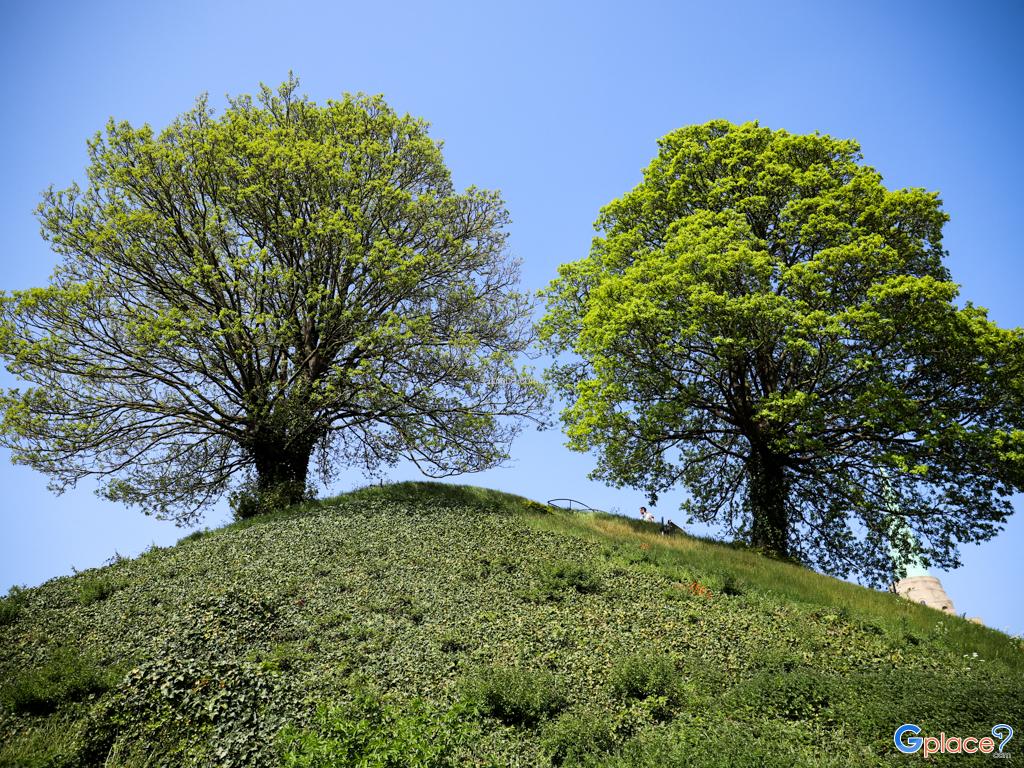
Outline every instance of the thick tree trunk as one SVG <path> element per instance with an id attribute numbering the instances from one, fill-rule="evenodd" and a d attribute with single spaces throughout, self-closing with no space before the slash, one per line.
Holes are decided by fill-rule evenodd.
<path id="1" fill-rule="evenodd" d="M 302 501 L 306 487 L 306 481 L 312 449 L 312 445 L 286 445 L 271 443 L 261 445 L 253 454 L 257 476 L 257 490 L 262 493 L 273 491 L 280 496 L 283 503 L 297 503 Z"/>
<path id="2" fill-rule="evenodd" d="M 789 557 L 789 520 L 786 508 L 788 489 L 784 469 L 778 458 L 754 449 L 747 463 L 748 479 L 748 499 L 753 517 L 751 544 L 774 556 Z"/>

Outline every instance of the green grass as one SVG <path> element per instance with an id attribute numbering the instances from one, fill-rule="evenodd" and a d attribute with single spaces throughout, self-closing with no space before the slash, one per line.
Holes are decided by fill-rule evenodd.
<path id="1" fill-rule="evenodd" d="M 797 565 L 770 559 L 751 551 L 704 539 L 680 534 L 662 536 L 655 525 L 632 519 L 603 513 L 584 515 L 554 511 L 543 516 L 530 516 L 536 529 L 566 534 L 605 544 L 610 559 L 636 565 L 680 583 L 697 579 L 712 591 L 728 597 L 749 590 L 785 601 L 823 608 L 825 620 L 859 621 L 897 635 L 901 633 L 915 639 L 940 633 L 950 645 L 976 652 L 988 659 L 1001 659 L 1017 666 L 1021 664 L 1022 642 L 990 628 L 908 601 L 890 593 L 881 592 L 822 575 Z"/>
<path id="2" fill-rule="evenodd" d="M 407 481 L 385 485 L 371 485 L 356 490 L 341 497 L 348 501 L 380 501 L 479 509 L 492 513 L 514 514 L 519 515 L 525 512 L 549 512 L 551 508 L 521 496 L 496 490 L 467 485 L 461 485 L 437 482 L 425 482 Z"/>
<path id="3" fill-rule="evenodd" d="M 15 671 L 6 682 L 0 685 L 0 705 L 15 714 L 44 715 L 55 711 L 61 704 L 80 701 L 93 694 L 101 693 L 111 687 L 115 673 L 105 670 L 92 658 L 82 654 L 72 646 L 55 648 L 48 659 L 39 666 Z"/>
<path id="4" fill-rule="evenodd" d="M 895 725 L 915 721 L 929 734 L 985 735 L 994 723 L 1023 720 L 1024 654 L 1020 640 L 920 606 L 746 551 L 684 535 L 660 536 L 656 527 L 612 515 L 569 513 L 496 491 L 424 482 L 380 486 L 238 522 L 88 573 L 62 578 L 15 595 L 0 630 L 0 766 L 315 766 L 358 761 L 365 765 L 588 766 L 869 766 L 906 763 L 890 746 Z"/>
<path id="5" fill-rule="evenodd" d="M 82 718 L 80 712 L 71 712 L 42 719 L 31 728 L 5 734 L 6 738 L 0 741 L 0 765 L 4 768 L 62 768 L 83 764 L 83 755 L 87 766 L 89 757 L 95 757 L 90 747 L 91 741 L 86 719 Z M 95 764 L 103 765 L 98 760 Z"/>

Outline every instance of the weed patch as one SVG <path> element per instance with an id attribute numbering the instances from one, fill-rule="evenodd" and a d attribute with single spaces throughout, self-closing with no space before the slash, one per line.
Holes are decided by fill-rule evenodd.
<path id="1" fill-rule="evenodd" d="M 538 573 L 538 585 L 531 595 L 536 601 L 557 601 L 561 599 L 568 593 L 574 592 L 580 594 L 589 595 L 596 594 L 601 591 L 602 585 L 601 579 L 592 569 L 573 562 L 562 561 L 543 564 Z"/>
<path id="2" fill-rule="evenodd" d="M 118 581 L 106 576 L 88 576 L 81 579 L 76 596 L 80 605 L 88 606 L 106 599 L 119 589 Z"/>
<path id="3" fill-rule="evenodd" d="M 93 658 L 70 647 L 63 647 L 55 650 L 43 665 L 16 673 L 12 679 L 0 688 L 0 703 L 8 710 L 18 714 L 43 715 L 51 713 L 63 704 L 80 701 L 93 694 L 98 694 L 110 688 L 116 673 L 102 669 Z"/>
<path id="4" fill-rule="evenodd" d="M 282 730 L 277 743 L 284 768 L 312 768 L 316 766 L 359 766 L 363 768 L 454 768 L 463 765 L 458 752 L 469 743 L 473 733 L 463 711 L 456 707 L 444 711 L 417 700 L 403 707 L 364 690 L 357 690 L 351 701 L 322 707 L 312 728 L 304 729 L 289 726 Z"/>
<path id="5" fill-rule="evenodd" d="M 541 743 L 544 751 L 554 766 L 575 765 L 585 761 L 592 760 L 612 751 L 616 745 L 616 732 L 614 720 L 607 714 L 599 711 L 576 711 L 565 713 L 545 725 L 541 735 Z"/>
<path id="6" fill-rule="evenodd" d="M 6 597 L 0 598 L 0 626 L 2 626 L 14 623 L 20 615 L 27 601 L 28 597 L 29 591 L 23 588 L 16 586 L 12 586 Z"/>
<path id="7" fill-rule="evenodd" d="M 566 706 L 567 700 L 560 680 L 549 671 L 524 668 L 490 668 L 478 672 L 463 682 L 463 693 L 467 701 L 485 715 L 493 717 L 508 725 L 531 726 L 557 713 Z"/>

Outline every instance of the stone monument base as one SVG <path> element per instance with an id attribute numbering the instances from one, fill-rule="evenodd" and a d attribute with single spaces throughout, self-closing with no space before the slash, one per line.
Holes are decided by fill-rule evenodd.
<path id="1" fill-rule="evenodd" d="M 892 584 L 891 590 L 906 599 L 923 604 L 929 607 L 949 613 L 955 613 L 952 601 L 944 590 L 938 578 L 930 575 L 908 577 Z"/>

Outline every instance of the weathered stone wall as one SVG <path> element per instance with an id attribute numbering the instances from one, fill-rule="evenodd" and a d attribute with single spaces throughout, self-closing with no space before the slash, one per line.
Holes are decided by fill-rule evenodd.
<path id="1" fill-rule="evenodd" d="M 930 575 L 908 577 L 893 584 L 893 591 L 905 598 L 945 612 L 954 613 L 954 609 L 952 601 L 944 590 L 938 578 Z"/>

